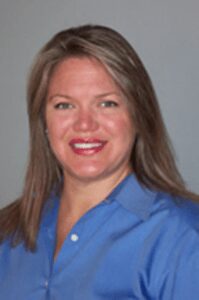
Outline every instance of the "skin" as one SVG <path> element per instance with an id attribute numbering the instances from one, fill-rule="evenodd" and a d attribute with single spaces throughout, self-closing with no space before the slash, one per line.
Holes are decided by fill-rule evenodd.
<path id="1" fill-rule="evenodd" d="M 134 142 L 136 131 L 131 120 L 126 103 L 122 95 L 120 90 L 106 70 L 103 65 L 94 59 L 84 58 L 70 58 L 61 62 L 56 68 L 52 76 L 49 84 L 46 108 L 46 121 L 48 132 L 48 138 L 53 152 L 63 168 L 64 178 L 64 186 L 63 193 L 61 198 L 60 211 L 58 219 L 58 240 L 57 253 L 60 248 L 66 235 L 74 224 L 84 213 L 104 199 L 111 191 L 126 175 L 132 171 L 129 163 L 131 151 Z M 91 149 L 82 153 L 76 153 L 69 143 L 75 139 L 105 141 L 105 145 L 98 151 Z"/>

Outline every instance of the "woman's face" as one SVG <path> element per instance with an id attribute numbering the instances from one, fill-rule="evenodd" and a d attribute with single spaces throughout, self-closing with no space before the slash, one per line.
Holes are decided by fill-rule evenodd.
<path id="1" fill-rule="evenodd" d="M 56 157 L 62 166 L 65 178 L 69 176 L 86 182 L 108 177 L 126 175 L 131 169 L 129 161 L 132 147 L 134 142 L 135 134 L 135 129 L 130 118 L 127 106 L 120 90 L 114 82 L 102 64 L 96 60 L 87 58 L 70 58 L 61 62 L 56 68 L 50 80 L 48 91 L 46 109 L 46 120 L 49 142 Z"/>

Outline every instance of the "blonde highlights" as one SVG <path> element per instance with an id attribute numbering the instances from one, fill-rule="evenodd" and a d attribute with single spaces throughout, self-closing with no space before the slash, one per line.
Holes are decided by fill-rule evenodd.
<path id="1" fill-rule="evenodd" d="M 51 191 L 56 188 L 57 193 L 61 193 L 62 169 L 53 154 L 49 146 L 45 131 L 45 109 L 48 86 L 54 68 L 62 61 L 70 57 L 88 57 L 96 59 L 104 65 L 127 99 L 129 108 L 138 133 L 132 150 L 131 161 L 133 171 L 140 182 L 146 187 L 170 193 L 176 196 L 187 197 L 198 200 L 198 196 L 186 190 L 182 179 L 176 167 L 172 149 L 163 121 L 153 87 L 147 72 L 137 54 L 130 44 L 117 32 L 107 27 L 95 25 L 87 25 L 68 29 L 57 34 L 43 47 L 36 57 L 30 73 L 27 94 L 27 103 L 30 132 L 30 148 L 29 159 L 23 193 L 21 198 L 0 212 L 1 240 L 11 235 L 14 244 L 24 241 L 28 249 L 34 249 L 42 212 L 45 203 Z"/>

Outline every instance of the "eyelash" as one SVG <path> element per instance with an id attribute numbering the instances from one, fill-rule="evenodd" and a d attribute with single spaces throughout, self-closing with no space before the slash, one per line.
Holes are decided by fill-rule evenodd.
<path id="1" fill-rule="evenodd" d="M 65 109 L 69 109 L 73 108 L 73 105 L 70 103 L 64 102 L 60 102 L 62 103 L 58 103 L 53 107 L 56 109 L 64 110 Z"/>
<path id="2" fill-rule="evenodd" d="M 110 100 L 106 100 L 100 103 L 101 108 L 102 107 L 117 107 L 118 105 L 118 103 L 114 101 Z"/>

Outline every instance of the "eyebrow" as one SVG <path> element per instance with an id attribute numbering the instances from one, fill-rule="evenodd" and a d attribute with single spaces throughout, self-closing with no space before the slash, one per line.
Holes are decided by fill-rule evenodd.
<path id="1" fill-rule="evenodd" d="M 55 94 L 49 97 L 49 101 L 50 101 L 54 98 L 58 97 L 60 98 L 64 98 L 69 100 L 73 100 L 74 98 L 66 94 Z M 109 92 L 96 95 L 95 98 L 100 98 L 109 96 L 114 95 L 119 96 L 119 94 L 118 93 L 113 91 L 114 92 Z"/>
<path id="2" fill-rule="evenodd" d="M 119 96 L 119 94 L 118 93 L 113 91 L 114 92 L 109 92 L 100 94 L 95 97 L 98 98 L 110 96 L 112 95 Z"/>
<path id="3" fill-rule="evenodd" d="M 60 98 L 65 98 L 70 100 L 74 99 L 73 98 L 66 94 L 55 94 L 51 96 L 47 99 L 51 101 L 52 99 L 57 97 Z"/>

